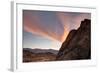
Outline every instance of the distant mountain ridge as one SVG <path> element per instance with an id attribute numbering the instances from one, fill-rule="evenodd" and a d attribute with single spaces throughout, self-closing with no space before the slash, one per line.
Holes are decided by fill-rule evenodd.
<path id="1" fill-rule="evenodd" d="M 59 53 L 58 52 L 58 50 L 50 49 L 41 49 L 37 48 L 33 49 L 29 48 L 23 48 L 23 50 L 25 50 L 29 51 L 33 53 L 45 53 L 49 52 L 55 54 Z"/>

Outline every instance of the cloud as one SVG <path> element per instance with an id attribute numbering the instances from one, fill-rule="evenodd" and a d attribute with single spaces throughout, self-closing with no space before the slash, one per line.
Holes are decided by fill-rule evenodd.
<path id="1" fill-rule="evenodd" d="M 38 15 L 33 15 L 32 13 L 34 12 L 27 11 L 25 12 L 24 13 L 23 18 L 24 30 L 33 34 L 35 34 L 39 36 L 42 36 L 46 38 L 51 40 L 56 41 L 62 42 L 61 38 L 62 37 L 58 35 L 60 34 L 55 31 L 58 29 L 54 29 L 56 30 L 52 32 L 52 29 L 49 29 L 49 27 L 43 27 L 39 17 Z M 47 29 L 46 30 L 46 28 L 47 28 Z"/>
<path id="2" fill-rule="evenodd" d="M 61 24 L 63 27 L 63 35 L 61 35 L 61 41 L 63 42 L 66 38 L 70 29 L 69 25 L 68 27 L 68 22 L 66 21 L 70 18 L 68 16 L 66 17 L 65 13 L 62 13 L 58 12 L 57 15 L 58 18 L 61 23 Z"/>
<path id="3" fill-rule="evenodd" d="M 37 34 L 36 35 L 44 37 L 51 40 L 56 41 L 63 42 L 66 38 L 70 30 L 75 29 L 76 29 L 80 26 L 80 22 L 84 19 L 87 18 L 91 18 L 90 15 L 91 14 L 83 13 L 70 13 L 60 12 L 56 12 L 56 14 L 55 14 L 57 18 L 57 22 L 61 22 L 60 23 L 55 25 L 59 25 L 61 26 L 56 26 L 54 31 L 53 29 L 55 28 L 52 28 L 52 29 L 47 26 L 44 27 L 42 24 L 44 23 L 41 23 L 46 21 L 41 21 L 41 17 L 40 19 L 41 16 L 35 13 L 33 12 L 35 11 L 31 11 L 27 10 L 29 11 L 24 11 L 23 16 L 23 18 L 24 30 L 33 34 Z M 59 31 L 63 34 L 60 34 L 58 31 L 57 33 L 57 30 L 61 30 Z M 54 27 L 53 25 L 52 27 Z"/>

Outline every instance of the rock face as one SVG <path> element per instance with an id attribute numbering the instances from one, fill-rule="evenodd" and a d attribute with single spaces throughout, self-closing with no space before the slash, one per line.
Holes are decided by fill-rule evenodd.
<path id="1" fill-rule="evenodd" d="M 91 57 L 91 20 L 88 19 L 84 19 L 86 20 L 82 21 L 80 27 L 76 30 L 72 30 L 70 31 L 68 36 L 64 42 L 63 43 L 60 49 L 56 58 L 56 60 L 75 60 L 86 59 L 90 59 Z"/>

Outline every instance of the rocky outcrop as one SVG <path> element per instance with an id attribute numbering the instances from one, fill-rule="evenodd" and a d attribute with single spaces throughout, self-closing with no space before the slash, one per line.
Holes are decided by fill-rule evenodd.
<path id="1" fill-rule="evenodd" d="M 56 60 L 75 60 L 86 59 L 90 59 L 91 57 L 91 20 L 88 19 L 84 19 L 86 20 L 82 21 L 80 27 L 76 30 L 72 30 L 70 31 L 68 36 L 64 42 L 63 43 L 60 49 L 56 58 Z"/>

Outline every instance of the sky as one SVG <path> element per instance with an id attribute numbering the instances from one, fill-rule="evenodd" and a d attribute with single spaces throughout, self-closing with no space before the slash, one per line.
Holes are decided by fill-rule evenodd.
<path id="1" fill-rule="evenodd" d="M 23 48 L 31 48 L 33 49 L 37 48 L 42 49 L 52 49 L 59 50 L 62 44 L 67 37 L 70 30 L 71 31 L 73 29 L 78 29 L 78 28 L 80 25 L 81 21 L 83 21 L 85 19 L 91 19 L 91 14 L 89 13 L 84 13 L 80 12 L 82 13 L 76 12 L 60 12 L 56 11 L 58 12 L 52 11 L 43 11 L 27 10 L 23 10 Z"/>

